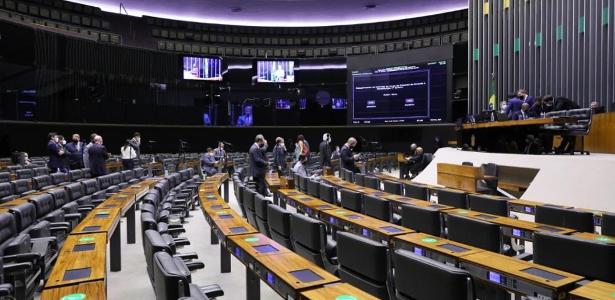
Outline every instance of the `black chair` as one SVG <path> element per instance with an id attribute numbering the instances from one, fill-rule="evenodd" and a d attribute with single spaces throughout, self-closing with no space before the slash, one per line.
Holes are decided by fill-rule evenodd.
<path id="1" fill-rule="evenodd" d="M 482 164 L 480 168 L 481 172 L 484 176 L 484 178 L 478 181 L 476 187 L 478 193 L 489 194 L 497 194 L 498 182 L 498 165 L 493 163 L 486 164 Z"/>
<path id="2" fill-rule="evenodd" d="M 81 178 L 92 178 L 91 172 L 90 168 L 83 168 L 81 169 L 83 177 Z"/>
<path id="3" fill-rule="evenodd" d="M 46 167 L 35 167 L 37 168 L 33 168 L 34 173 L 34 177 L 35 176 L 49 175 L 49 169 Z"/>
<path id="4" fill-rule="evenodd" d="M 499 197 L 487 196 L 479 194 L 468 194 L 468 202 L 470 210 L 496 215 L 508 217 L 509 215 L 508 199 L 504 197 Z"/>
<path id="5" fill-rule="evenodd" d="M 501 228 L 497 225 L 483 221 L 456 215 L 449 214 L 447 218 L 448 239 L 480 248 L 486 250 L 498 253 L 503 252 L 502 247 Z"/>
<path id="6" fill-rule="evenodd" d="M 340 201 L 342 207 L 356 212 L 363 213 L 363 208 L 362 197 L 361 193 L 346 189 L 340 189 Z"/>
<path id="7" fill-rule="evenodd" d="M 333 204 L 337 204 L 337 193 L 334 187 L 325 183 L 320 183 L 319 186 L 319 197 L 320 199 Z"/>
<path id="8" fill-rule="evenodd" d="M 8 172 L 0 172 L 0 183 L 6 183 L 10 182 L 10 173 Z"/>
<path id="9" fill-rule="evenodd" d="M 309 177 L 304 176 L 300 175 L 298 176 L 299 182 L 298 181 L 299 186 L 299 190 L 302 192 L 307 193 L 308 191 L 308 186 L 307 186 L 309 181 Z"/>
<path id="10" fill-rule="evenodd" d="M 15 195 L 17 195 L 24 196 L 32 193 L 35 192 L 32 188 L 29 179 L 20 179 L 12 181 L 11 182 L 12 188 Z"/>
<path id="11" fill-rule="evenodd" d="M 52 188 L 54 186 L 51 181 L 51 177 L 48 175 L 39 175 L 41 176 L 36 176 L 31 179 L 32 187 L 32 189 L 37 190 L 43 190 Z"/>
<path id="12" fill-rule="evenodd" d="M 401 195 L 401 184 L 397 182 L 385 180 L 383 182 L 384 187 L 384 191 L 388 193 L 399 195 Z"/>
<path id="13" fill-rule="evenodd" d="M 61 207 L 56 207 L 54 201 L 52 194 L 41 194 L 33 196 L 29 199 L 30 203 L 34 204 L 38 220 L 44 220 L 49 222 L 51 233 L 56 232 L 55 236 L 58 238 L 59 244 L 63 241 L 65 237 L 79 221 L 79 216 L 73 215 L 66 216 L 65 212 L 63 211 Z"/>
<path id="14" fill-rule="evenodd" d="M 343 180 L 350 182 L 354 182 L 354 172 L 350 170 L 346 169 L 342 169 L 343 175 Z"/>
<path id="15" fill-rule="evenodd" d="M 363 179 L 364 185 L 365 187 L 378 190 L 380 189 L 380 185 L 377 177 L 369 175 L 365 175 Z"/>
<path id="16" fill-rule="evenodd" d="M 52 181 L 54 185 L 62 185 L 67 183 L 68 182 L 68 178 L 67 174 L 58 172 L 59 173 L 54 173 L 50 175 L 52 179 Z"/>
<path id="17" fill-rule="evenodd" d="M 468 209 L 467 193 L 460 191 L 453 190 L 447 189 L 437 189 L 438 204 L 446 205 L 458 208 Z"/>
<path id="18" fill-rule="evenodd" d="M 268 206 L 272 203 L 261 195 L 257 194 L 254 199 L 255 212 L 256 218 L 256 223 L 258 231 L 267 236 L 271 238 L 271 234 L 269 229 L 268 220 Z"/>
<path id="19" fill-rule="evenodd" d="M 336 250 L 336 243 L 327 236 L 325 224 L 320 221 L 298 214 L 291 214 L 290 219 L 290 235 L 294 250 L 298 254 L 310 261 L 330 272 L 334 272 L 337 263 Z"/>
<path id="20" fill-rule="evenodd" d="M 160 252 L 165 252 L 175 257 L 179 257 L 185 263 L 187 268 L 191 271 L 205 268 L 203 263 L 195 260 L 199 257 L 196 253 L 176 253 L 176 246 L 173 237 L 167 234 L 160 234 L 157 230 L 149 229 L 143 232 L 143 248 L 146 261 L 146 266 L 152 285 L 154 285 L 153 258 L 155 253 Z"/>
<path id="21" fill-rule="evenodd" d="M 575 118 L 576 122 L 571 124 L 566 124 L 562 135 L 567 136 L 573 136 L 571 137 L 581 136 L 581 148 L 580 153 L 590 155 L 589 151 L 585 151 L 584 144 L 584 137 L 588 135 L 591 129 L 593 112 L 591 108 L 583 108 L 579 109 L 568 110 L 566 114 L 569 117 Z M 570 153 L 573 154 L 576 152 L 573 148 Z"/>
<path id="22" fill-rule="evenodd" d="M 587 279 L 600 280 L 613 283 L 615 279 L 615 245 L 611 243 L 607 243 L 596 240 L 591 240 L 569 236 L 544 232 L 538 232 L 534 234 L 533 251 L 533 259 L 534 263 L 565 271 L 586 277 Z"/>
<path id="23" fill-rule="evenodd" d="M 207 299 L 213 299 L 224 295 L 223 290 L 217 285 L 210 285 L 201 287 L 191 283 L 191 273 L 181 258 L 173 257 L 169 254 L 165 252 L 158 252 L 154 254 L 153 264 L 154 270 L 154 281 L 156 300 L 175 300 L 182 297 L 199 297 Z"/>
<path id="24" fill-rule="evenodd" d="M 363 209 L 365 214 L 372 217 L 385 221 L 389 222 L 391 221 L 391 217 L 390 202 L 386 200 L 373 196 L 369 195 L 363 195 Z"/>
<path id="25" fill-rule="evenodd" d="M 538 223 L 556 226 L 573 229 L 580 232 L 588 232 L 592 233 L 595 231 L 593 213 L 585 211 L 580 211 L 573 209 L 562 208 L 545 205 L 536 206 L 535 217 L 535 222 Z"/>
<path id="26" fill-rule="evenodd" d="M 255 196 L 258 194 L 254 191 L 246 188 L 244 191 L 244 195 L 243 200 L 245 208 L 246 213 L 246 217 L 251 226 L 257 227 L 256 219 L 255 206 Z"/>
<path id="27" fill-rule="evenodd" d="M 70 170 L 68 173 L 69 180 L 72 182 L 78 181 L 83 178 L 83 174 L 82 170 L 78 169 L 74 170 Z"/>
<path id="28" fill-rule="evenodd" d="M 615 214 L 609 213 L 603 213 L 602 217 L 602 221 L 601 234 L 615 237 Z"/>
<path id="29" fill-rule="evenodd" d="M 467 271 L 453 267 L 425 257 L 420 256 L 409 251 L 400 249 L 395 251 L 392 256 L 395 273 L 390 275 L 393 279 L 393 287 L 395 295 L 391 299 L 407 300 L 411 299 L 422 300 L 436 299 L 441 300 L 471 300 L 475 299 L 472 277 Z"/>
<path id="30" fill-rule="evenodd" d="M 247 214 L 245 210 L 244 197 L 245 190 L 247 189 L 243 183 L 240 183 L 238 187 L 238 192 L 236 196 L 238 196 L 236 198 L 240 208 L 242 216 L 245 218 L 247 218 Z"/>
<path id="31" fill-rule="evenodd" d="M 412 198 L 422 200 L 428 200 L 428 194 L 429 192 L 427 187 L 426 186 L 410 183 L 411 184 L 405 183 L 403 184 L 404 188 L 404 196 Z"/>
<path id="32" fill-rule="evenodd" d="M 347 282 L 363 290 L 372 295 L 381 299 L 389 299 L 387 285 L 387 272 L 388 248 L 387 246 L 361 236 L 345 232 L 337 232 L 337 249 L 339 266 L 338 271 L 340 277 L 342 281 Z"/>
<path id="33" fill-rule="evenodd" d="M 308 194 L 317 198 L 320 198 L 320 184 L 318 181 L 314 180 L 308 180 L 307 185 L 307 194 Z"/>
<path id="34" fill-rule="evenodd" d="M 21 169 L 16 171 L 16 179 L 29 179 L 35 176 L 35 174 L 33 170 L 31 169 Z"/>
<path id="35" fill-rule="evenodd" d="M 10 182 L 2 182 L 4 183 L 0 183 L 0 203 L 8 202 L 9 201 L 17 198 L 17 195 L 14 195 L 13 187 Z"/>
<path id="36" fill-rule="evenodd" d="M 356 173 L 355 176 L 355 184 L 362 186 L 364 186 L 364 180 L 365 174 L 360 173 Z"/>
<path id="37" fill-rule="evenodd" d="M 267 213 L 268 219 L 267 218 L 268 225 L 272 239 L 281 245 L 287 248 L 292 250 L 293 247 L 290 236 L 291 235 L 290 222 L 290 217 L 291 213 L 284 209 L 276 205 L 268 205 L 267 209 Z"/>
<path id="38" fill-rule="evenodd" d="M 402 205 L 402 211 L 401 222 L 402 226 L 424 233 L 436 236 L 441 236 L 443 230 L 442 221 L 442 217 L 440 213 L 437 209 L 426 207 L 421 207 L 410 205 Z"/>

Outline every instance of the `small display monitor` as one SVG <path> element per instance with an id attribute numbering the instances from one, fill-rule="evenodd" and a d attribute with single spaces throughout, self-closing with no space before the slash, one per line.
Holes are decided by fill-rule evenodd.
<path id="1" fill-rule="evenodd" d="M 95 215 L 94 218 L 97 219 L 105 219 L 109 217 L 109 214 L 107 213 L 99 213 Z"/>
<path id="2" fill-rule="evenodd" d="M 492 282 L 494 282 L 500 284 L 501 282 L 501 276 L 500 274 L 495 272 L 489 271 L 488 274 L 488 280 Z"/>
<path id="3" fill-rule="evenodd" d="M 243 233 L 249 231 L 244 227 L 231 227 L 230 230 L 233 233 Z"/>
<path id="4" fill-rule="evenodd" d="M 218 215 L 219 219 L 232 219 L 233 217 L 232 215 L 228 214 L 220 214 L 222 215 Z"/>
<path id="5" fill-rule="evenodd" d="M 289 272 L 290 274 L 303 283 L 307 283 L 322 280 L 323 278 L 311 270 L 307 269 L 303 269 L 301 270 L 293 271 Z"/>
<path id="6" fill-rule="evenodd" d="M 457 253 L 465 252 L 470 250 L 470 249 L 462 247 L 453 244 L 445 243 L 447 244 L 442 244 L 437 246 L 451 251 Z"/>
<path id="7" fill-rule="evenodd" d="M 210 207 L 212 210 L 219 210 L 223 208 L 223 206 L 221 205 L 214 205 Z"/>
<path id="8" fill-rule="evenodd" d="M 521 237 L 522 235 L 522 231 L 518 229 L 512 229 L 512 235 L 514 236 Z"/>
<path id="9" fill-rule="evenodd" d="M 291 108 L 291 104 L 289 99 L 277 99 L 276 102 L 276 109 L 281 110 L 290 110 Z"/>
<path id="10" fill-rule="evenodd" d="M 415 247 L 413 252 L 418 255 L 423 256 L 424 256 L 424 250 L 420 248 L 416 247 Z"/>
<path id="11" fill-rule="evenodd" d="M 87 268 L 83 268 L 77 269 L 66 270 L 63 277 L 63 281 L 68 281 L 91 277 L 90 276 L 91 274 L 91 269 L 92 268 L 88 267 Z"/>
<path id="12" fill-rule="evenodd" d="M 95 249 L 95 244 L 93 243 L 89 243 L 87 244 L 78 244 L 74 246 L 73 251 L 73 252 L 90 251 Z"/>
<path id="13" fill-rule="evenodd" d="M 347 218 L 352 220 L 356 219 L 360 219 L 363 217 L 356 215 L 348 215 Z"/>
<path id="14" fill-rule="evenodd" d="M 294 68 L 294 61 L 280 60 L 270 60 L 268 61 L 257 61 L 257 82 L 262 83 L 291 83 L 295 81 Z"/>
<path id="15" fill-rule="evenodd" d="M 197 80 L 220 81 L 222 80 L 222 59 L 220 58 L 203 57 L 185 56 L 183 59 L 183 79 L 188 80 Z"/>
<path id="16" fill-rule="evenodd" d="M 332 109 L 336 110 L 340 110 L 347 109 L 347 100 L 344 98 L 332 98 L 331 101 L 332 105 Z"/>
<path id="17" fill-rule="evenodd" d="M 301 110 L 303 110 L 307 109 L 307 98 L 300 98 L 299 101 L 299 109 Z"/>
<path id="18" fill-rule="evenodd" d="M 402 232 L 402 229 L 396 228 L 398 227 L 389 226 L 385 226 L 380 228 L 386 231 L 391 233 L 395 233 Z"/>
<path id="19" fill-rule="evenodd" d="M 269 244 L 265 244 L 267 245 L 262 245 L 254 246 L 253 248 L 259 253 L 263 254 L 270 253 L 274 253 L 279 251 L 279 250 Z"/>
<path id="20" fill-rule="evenodd" d="M 532 267 L 522 270 L 522 272 L 523 272 L 552 281 L 557 281 L 566 278 L 566 277 L 561 275 L 544 270 L 537 268 Z"/>
<path id="21" fill-rule="evenodd" d="M 83 231 L 89 232 L 92 231 L 97 231 L 101 229 L 101 226 L 88 226 L 84 227 Z"/>

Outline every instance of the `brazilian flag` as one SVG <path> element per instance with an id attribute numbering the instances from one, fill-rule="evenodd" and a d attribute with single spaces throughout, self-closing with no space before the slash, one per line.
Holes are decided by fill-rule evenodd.
<path id="1" fill-rule="evenodd" d="M 497 110 L 497 83 L 495 73 L 492 73 L 491 80 L 489 95 L 490 95 L 489 100 L 489 109 L 492 110 Z"/>

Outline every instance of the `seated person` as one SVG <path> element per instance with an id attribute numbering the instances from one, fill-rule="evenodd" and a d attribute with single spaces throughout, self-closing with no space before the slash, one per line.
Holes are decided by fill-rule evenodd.
<path id="1" fill-rule="evenodd" d="M 304 176 L 308 177 L 307 171 L 305 165 L 307 162 L 307 157 L 303 155 L 300 155 L 298 160 L 295 164 L 292 169 L 294 173 Z"/>
<path id="2" fill-rule="evenodd" d="M 404 156 L 405 162 L 400 162 L 400 175 L 402 179 L 409 178 L 410 164 L 409 162 L 415 154 L 416 152 L 417 147 L 418 147 L 416 143 L 412 143 L 408 152 L 404 153 Z"/>
<path id="3" fill-rule="evenodd" d="M 543 99 L 539 97 L 535 99 L 534 105 L 531 106 L 529 110 L 529 115 L 533 117 L 541 117 L 543 113 L 546 113 L 547 111 L 543 103 Z M 545 99 L 553 96 L 548 95 L 544 97 L 544 100 Z"/>
<path id="4" fill-rule="evenodd" d="M 591 110 L 592 108 L 592 113 L 595 114 L 605 113 L 605 107 L 601 105 L 598 101 L 592 101 L 590 105 Z"/>
<path id="5" fill-rule="evenodd" d="M 417 147 L 414 155 L 408 162 L 410 168 L 409 170 L 412 175 L 411 175 L 410 179 L 414 178 L 415 177 L 425 168 L 424 161 L 424 151 L 422 147 Z"/>
<path id="6" fill-rule="evenodd" d="M 213 150 L 210 146 L 207 149 L 207 153 L 203 156 L 201 160 L 201 164 L 203 172 L 204 173 L 208 176 L 214 175 L 214 174 L 218 173 L 218 169 L 216 167 L 216 162 Z"/>
<path id="7" fill-rule="evenodd" d="M 525 120 L 534 117 L 533 115 L 530 115 L 530 105 L 527 103 L 523 103 L 520 111 L 513 113 L 512 120 Z"/>

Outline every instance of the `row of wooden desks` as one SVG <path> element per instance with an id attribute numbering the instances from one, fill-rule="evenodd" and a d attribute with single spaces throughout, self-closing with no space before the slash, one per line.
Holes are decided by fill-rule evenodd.
<path id="1" fill-rule="evenodd" d="M 110 252 L 109 258 L 111 271 L 121 271 L 121 231 L 119 227 L 121 215 L 127 215 L 127 230 L 128 234 L 127 243 L 135 243 L 135 207 L 137 202 L 158 179 L 154 178 L 134 184 L 123 189 L 106 200 L 88 214 L 71 232 L 65 241 L 43 291 L 40 299 L 60 299 L 65 296 L 72 297 L 76 299 L 106 299 L 106 268 L 107 244 L 109 244 Z"/>
<path id="2" fill-rule="evenodd" d="M 260 281 L 262 280 L 285 299 L 377 299 L 348 284 L 340 283 L 338 278 L 315 265 L 260 233 L 225 203 L 217 191 L 221 182 L 229 178 L 213 178 L 203 183 L 199 191 L 201 207 L 212 231 L 212 244 L 221 243 L 221 273 L 231 272 L 230 261 L 230 254 L 234 256 L 246 266 L 246 292 L 247 299 L 260 299 Z"/>
<path id="3" fill-rule="evenodd" d="M 365 215 L 344 209 L 294 190 L 283 190 L 278 191 L 288 204 L 340 230 L 356 233 L 390 246 L 392 250 L 403 249 L 425 257 L 466 269 L 471 273 L 473 277 L 489 284 L 496 285 L 517 294 L 536 296 L 545 296 L 545 299 L 563 299 L 583 277 L 551 268 L 535 264 L 478 248 L 422 233 L 416 233 L 412 230 L 379 220 L 371 218 Z M 608 284 L 600 286 L 602 290 L 592 285 L 580 287 L 584 290 L 590 290 L 590 295 L 596 289 L 603 292 L 610 288 L 615 293 L 615 285 Z M 457 209 L 448 209 L 446 213 L 469 215 L 476 213 Z M 525 228 L 528 232 L 546 230 L 533 228 L 537 225 L 528 221 Z M 575 236 L 591 239 L 597 239 L 595 235 L 584 233 L 576 233 Z M 562 229 L 564 234 L 573 232 L 567 229 Z M 507 220 L 500 220 L 501 225 L 506 225 Z M 478 219 L 486 217 L 481 215 Z M 427 201 L 415 200 L 427 203 Z"/>

